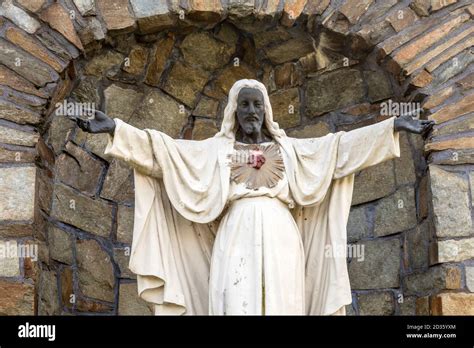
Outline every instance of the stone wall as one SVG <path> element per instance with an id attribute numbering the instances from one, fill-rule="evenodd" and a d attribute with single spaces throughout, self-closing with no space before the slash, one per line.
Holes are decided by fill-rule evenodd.
<path id="1" fill-rule="evenodd" d="M 1 7 L 0 55 L 0 193 L 0 237 L 5 245 L 38 245 L 39 261 L 28 258 L 7 258 L 0 261 L 0 314 L 151 314 L 150 306 L 137 298 L 135 277 L 127 268 L 132 235 L 133 213 L 133 175 L 129 167 L 103 154 L 107 136 L 84 134 L 73 122 L 54 113 L 56 103 L 67 101 L 88 103 L 139 128 L 156 128 L 176 138 L 202 139 L 213 135 L 220 125 L 228 91 L 236 79 L 257 78 L 268 87 L 276 121 L 293 137 L 315 137 L 338 131 L 347 131 L 383 120 L 380 110 L 386 102 L 420 102 L 427 117 L 439 123 L 425 142 L 421 136 L 401 134 L 401 157 L 357 173 L 348 231 L 350 246 L 364 248 L 364 260 L 348 258 L 354 304 L 347 306 L 349 315 L 474 314 L 474 249 L 472 219 L 473 161 L 472 24 L 473 6 L 467 1 L 416 1 L 400 3 L 389 1 L 170 1 L 121 0 L 107 1 L 5 1 Z"/>

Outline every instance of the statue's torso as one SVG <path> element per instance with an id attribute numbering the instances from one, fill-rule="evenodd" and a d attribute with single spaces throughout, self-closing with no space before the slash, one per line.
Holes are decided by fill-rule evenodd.
<path id="1" fill-rule="evenodd" d="M 304 252 L 300 233 L 289 209 L 294 206 L 281 157 L 272 143 L 264 143 L 257 146 L 236 143 L 234 155 L 239 155 L 238 151 L 245 151 L 250 148 L 260 151 L 266 161 L 257 169 L 247 162 L 238 162 L 243 156 L 234 157 L 228 200 L 228 207 L 219 225 L 212 253 L 210 283 L 210 314 L 304 314 Z"/>
<path id="2" fill-rule="evenodd" d="M 235 142 L 233 157 L 231 159 L 231 179 L 228 199 L 229 203 L 244 198 L 258 197 L 263 196 L 278 199 L 290 208 L 294 208 L 294 202 L 292 198 L 285 172 L 283 161 L 278 144 L 274 142 L 268 142 L 260 144 L 247 144 Z M 258 153 L 259 151 L 266 161 L 257 170 L 252 164 L 258 165 Z M 257 154 L 252 157 L 256 152 Z"/>

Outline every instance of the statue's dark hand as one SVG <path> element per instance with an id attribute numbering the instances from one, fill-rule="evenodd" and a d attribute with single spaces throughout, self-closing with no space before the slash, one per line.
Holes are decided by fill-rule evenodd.
<path id="1" fill-rule="evenodd" d="M 422 134 L 426 134 L 430 130 L 431 130 L 435 123 L 433 120 L 422 120 L 414 118 L 408 115 L 404 115 L 396 118 L 394 124 L 395 131 L 399 131 L 403 130 L 411 133 Z"/>
<path id="2" fill-rule="evenodd" d="M 115 124 L 114 120 L 102 112 L 95 109 L 95 116 L 92 118 L 84 120 L 85 119 L 77 118 L 75 120 L 79 127 L 84 131 L 90 133 L 106 133 L 113 134 L 115 129 Z"/>

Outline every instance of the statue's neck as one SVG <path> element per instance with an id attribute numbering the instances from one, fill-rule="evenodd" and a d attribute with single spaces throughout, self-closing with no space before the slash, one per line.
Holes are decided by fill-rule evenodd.
<path id="1" fill-rule="evenodd" d="M 261 129 L 257 132 L 255 132 L 248 134 L 244 132 L 239 128 L 237 132 L 235 137 L 236 141 L 238 141 L 242 143 L 251 144 L 257 144 L 265 142 L 269 142 L 273 139 L 268 135 Z"/>

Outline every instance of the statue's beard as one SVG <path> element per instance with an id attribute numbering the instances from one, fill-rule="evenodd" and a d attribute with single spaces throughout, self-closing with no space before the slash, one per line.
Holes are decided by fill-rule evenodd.
<path id="1" fill-rule="evenodd" d="M 239 125 L 236 132 L 236 136 L 242 136 L 243 134 L 248 135 L 254 134 L 255 132 L 259 132 L 261 128 L 261 130 L 263 134 L 270 138 L 274 138 L 273 137 L 269 131 L 264 123 L 261 125 L 257 122 L 251 122 L 255 124 L 248 125 L 246 128 L 248 129 L 244 129 L 239 123 Z"/>
<path id="2" fill-rule="evenodd" d="M 246 134 L 249 135 L 257 133 L 259 133 L 262 125 L 257 121 L 253 121 L 244 125 L 244 127 L 241 127 Z"/>

